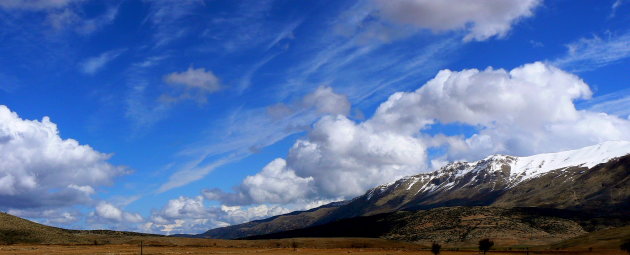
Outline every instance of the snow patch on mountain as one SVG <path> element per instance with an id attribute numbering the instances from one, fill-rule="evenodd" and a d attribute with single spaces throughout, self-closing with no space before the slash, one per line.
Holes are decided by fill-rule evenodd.
<path id="1" fill-rule="evenodd" d="M 591 168 L 599 164 L 608 162 L 612 159 L 630 154 L 630 141 L 610 141 L 579 149 L 553 153 L 540 154 L 526 157 L 518 157 L 506 155 L 492 155 L 476 162 L 465 162 L 459 161 L 448 164 L 436 171 L 403 178 L 393 182 L 379 186 L 368 191 L 365 199 L 370 200 L 376 195 L 386 194 L 390 189 L 394 190 L 403 184 L 406 191 L 410 191 L 415 185 L 421 185 L 414 194 L 452 189 L 461 185 L 466 186 L 476 184 L 478 178 L 483 178 L 484 174 L 509 174 L 504 179 L 510 184 L 506 187 L 512 187 L 522 182 L 542 175 L 554 170 L 560 170 L 575 167 Z M 465 182 L 464 177 L 472 173 L 475 174 Z M 496 184 L 494 179 L 493 191 Z"/>
<path id="2" fill-rule="evenodd" d="M 612 159 L 630 154 L 630 141 L 610 141 L 599 144 L 579 149 L 555 153 L 540 154 L 527 157 L 518 157 L 512 167 L 511 171 L 512 175 L 523 176 L 522 180 L 529 179 L 553 170 L 564 169 L 570 167 L 580 167 L 591 168 L 599 164 L 607 162 Z"/>

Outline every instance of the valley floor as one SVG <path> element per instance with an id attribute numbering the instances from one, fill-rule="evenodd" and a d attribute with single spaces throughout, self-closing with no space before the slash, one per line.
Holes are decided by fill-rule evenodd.
<path id="1" fill-rule="evenodd" d="M 187 254 L 191 255 L 202 254 L 268 254 L 281 255 L 308 254 L 313 255 L 320 254 L 324 255 L 341 254 L 384 255 L 428 255 L 433 254 L 428 251 L 421 251 L 414 249 L 381 249 L 377 248 L 327 249 L 299 248 L 295 250 L 291 248 L 227 248 L 205 247 L 183 246 L 151 246 L 143 248 L 143 254 L 148 254 L 154 255 L 163 254 Z M 122 244 L 124 245 L 99 245 L 95 246 L 91 245 L 8 245 L 0 246 L 0 255 L 11 254 L 97 254 L 108 255 L 121 254 L 140 254 L 140 248 L 136 245 Z M 617 250 L 570 250 L 568 251 L 540 251 L 530 252 L 530 254 L 550 254 L 617 255 L 627 254 Z M 444 251 L 440 254 L 449 255 L 479 254 L 479 252 L 471 250 L 469 251 Z M 504 255 L 527 254 L 523 251 L 492 251 L 487 254 L 496 255 Z"/>

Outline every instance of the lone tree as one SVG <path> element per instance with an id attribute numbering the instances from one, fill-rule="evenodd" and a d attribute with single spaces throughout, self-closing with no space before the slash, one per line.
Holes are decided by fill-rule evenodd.
<path id="1" fill-rule="evenodd" d="M 487 238 L 479 241 L 479 250 L 483 252 L 483 254 L 486 254 L 487 250 L 488 252 L 494 244 L 494 242 Z"/>
<path id="2" fill-rule="evenodd" d="M 626 240 L 620 245 L 620 249 L 623 251 L 628 252 L 626 253 L 630 254 L 630 239 L 629 239 L 627 240 Z"/>
<path id="3" fill-rule="evenodd" d="M 441 246 L 441 245 L 435 242 L 432 244 L 431 251 L 432 253 L 436 255 L 440 254 Z"/>

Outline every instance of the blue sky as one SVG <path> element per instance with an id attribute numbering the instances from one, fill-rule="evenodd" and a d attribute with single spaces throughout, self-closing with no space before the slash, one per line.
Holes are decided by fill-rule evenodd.
<path id="1" fill-rule="evenodd" d="M 306 1 L 112 0 L 10 0 L 0 2 L 0 150 L 0 193 L 1 209 L 39 222 L 70 228 L 106 228 L 163 233 L 197 233 L 212 228 L 306 208 L 359 195 L 371 187 L 411 174 L 430 171 L 451 160 L 476 160 L 494 153 L 524 155 L 573 149 L 609 140 L 630 140 L 630 24 L 630 2 L 621 0 L 599 1 L 538 0 L 433 2 L 424 0 Z"/>

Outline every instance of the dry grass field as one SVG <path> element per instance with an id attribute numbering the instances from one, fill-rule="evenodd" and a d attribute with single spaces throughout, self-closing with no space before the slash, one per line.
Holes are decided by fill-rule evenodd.
<path id="1" fill-rule="evenodd" d="M 426 250 L 408 249 L 358 248 L 331 248 L 327 249 L 305 248 L 236 248 L 214 247 L 179 246 L 143 246 L 143 254 L 151 255 L 168 254 L 186 254 L 190 255 L 203 254 L 263 254 L 286 255 L 305 254 L 314 255 L 351 254 L 374 255 L 428 255 L 433 254 Z M 17 254 L 70 254 L 74 255 L 83 254 L 90 254 L 111 255 L 118 254 L 123 255 L 140 254 L 140 249 L 138 245 L 123 244 L 121 245 L 16 245 L 0 246 L 0 255 Z M 534 251 L 529 253 L 538 255 L 551 254 L 604 255 L 619 255 L 626 254 L 618 250 L 594 250 L 590 252 L 587 250 L 569 250 L 565 251 Z M 468 251 L 444 251 L 440 254 L 447 255 L 479 254 L 478 251 L 470 250 Z M 527 254 L 523 251 L 492 251 L 487 254 L 494 255 L 504 255 Z"/>

